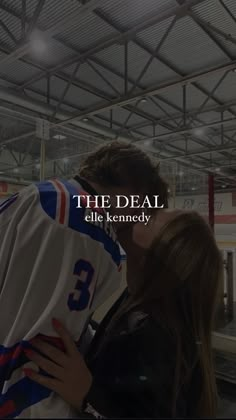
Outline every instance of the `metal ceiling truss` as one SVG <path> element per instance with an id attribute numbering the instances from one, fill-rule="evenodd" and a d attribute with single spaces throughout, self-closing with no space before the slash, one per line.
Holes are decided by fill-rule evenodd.
<path id="1" fill-rule="evenodd" d="M 61 97 L 57 99 L 57 104 L 50 120 L 54 122 L 58 112 L 63 104 L 67 105 L 66 96 L 71 86 L 76 86 L 83 90 L 91 93 L 105 101 L 97 105 L 75 113 L 65 120 L 56 123 L 62 129 L 74 122 L 92 116 L 104 121 L 109 121 L 101 115 L 106 111 L 110 112 L 110 128 L 119 127 L 115 134 L 118 138 L 123 132 L 127 133 L 134 139 L 139 136 L 138 140 L 152 140 L 159 146 L 167 146 L 178 149 L 172 144 L 179 138 L 187 140 L 190 135 L 192 141 L 202 144 L 198 137 L 194 135 L 193 130 L 209 128 L 208 141 L 214 141 L 213 136 L 220 135 L 222 144 L 213 148 L 209 144 L 205 144 L 206 150 L 197 150 L 195 154 L 182 149 L 178 155 L 172 152 L 172 156 L 164 159 L 173 159 L 199 157 L 216 151 L 220 153 L 229 151 L 235 146 L 234 137 L 227 136 L 225 127 L 236 122 L 236 113 L 232 108 L 236 103 L 234 101 L 224 104 L 216 98 L 215 94 L 229 73 L 236 68 L 236 61 L 215 36 L 214 33 L 235 45 L 236 41 L 233 36 L 225 33 L 220 29 L 198 17 L 190 8 L 206 0 L 189 0 L 184 3 L 177 0 L 178 6 L 157 15 L 147 16 L 130 29 L 124 31 L 115 24 L 98 7 L 99 1 L 91 0 L 81 5 L 81 11 L 94 13 L 119 33 L 114 36 L 110 37 L 89 50 L 85 52 L 78 52 L 74 57 L 48 69 L 41 68 L 38 74 L 16 88 L 20 90 L 31 89 L 32 84 L 46 76 L 48 81 L 47 98 L 48 105 L 52 98 L 50 92 L 50 76 L 54 75 L 67 83 Z M 184 74 L 162 57 L 160 51 L 177 21 L 186 15 L 190 16 L 215 43 L 231 62 L 188 75 Z M 162 63 L 176 73 L 178 77 L 170 83 L 162 83 L 157 86 L 145 88 L 141 83 L 145 75 L 154 59 L 158 59 Z M 96 53 L 116 43 L 124 43 L 124 70 L 123 74 L 92 56 Z M 138 32 L 163 21 L 172 17 L 171 23 L 162 37 L 154 51 L 145 46 L 136 36 Z M 31 20 L 27 19 L 26 1 L 22 0 L 22 12 L 21 16 L 14 10 L 4 4 L 0 7 L 21 20 L 22 24 L 22 39 L 26 39 L 26 34 L 32 32 L 36 25 L 45 1 L 39 0 Z M 136 80 L 132 80 L 128 68 L 129 44 L 130 40 L 148 53 L 150 57 L 140 72 Z M 113 98 L 91 85 L 80 81 L 77 76 L 80 64 L 86 61 L 93 70 L 114 92 Z M 28 51 L 28 45 L 27 41 L 19 45 L 4 58 L 0 63 L 11 63 L 17 60 L 21 60 L 32 66 L 39 68 L 37 64 L 24 57 Z M 190 83 L 207 96 L 198 110 L 187 110 L 187 91 Z M 70 45 L 58 35 L 64 27 L 68 27 L 75 18 L 72 14 L 44 32 L 76 52 L 75 47 Z M 178 86 L 183 86 L 183 105 L 182 110 L 171 102 L 160 96 L 165 90 Z M 151 103 L 167 115 L 163 118 L 156 118 L 137 107 L 144 97 L 149 99 Z M 112 82 L 98 69 L 98 65 L 124 80 L 124 92 L 119 92 Z M 220 79 L 213 89 L 209 92 L 199 84 L 202 78 L 213 75 L 220 74 Z M 129 112 L 122 125 L 113 120 L 113 109 L 121 107 Z M 208 124 L 198 118 L 203 114 L 212 111 L 219 111 L 219 119 Z M 133 114 L 138 115 L 148 122 L 128 125 Z M 76 64 L 72 76 L 65 75 L 61 70 L 71 64 Z M 153 136 L 145 136 L 139 129 L 153 127 Z M 231 17 L 236 22 L 234 16 L 222 0 L 218 0 Z M 158 125 L 170 131 L 165 134 L 158 135 L 157 130 Z M 166 103 L 179 113 L 173 115 L 164 108 Z M 0 23 L 11 39 L 15 38 L 4 23 Z M 210 99 L 216 102 L 216 106 L 206 107 Z M 232 113 L 232 118 L 224 118 L 224 111 Z M 19 140 L 32 136 L 32 130 L 23 137 L 19 136 Z M 210 168 L 201 166 L 204 171 Z M 129 91 L 129 84 L 133 85 Z M 14 142 L 9 138 L 9 143 Z"/>
<path id="2" fill-rule="evenodd" d="M 83 89 L 84 88 L 86 88 L 86 86 L 84 86 L 84 83 L 79 83 L 81 84 L 75 83 L 75 80 L 74 83 L 72 83 Z M 95 94 L 96 96 L 97 92 L 96 93 L 90 89 L 90 92 Z M 68 77 L 65 77 L 64 80 L 68 80 Z M 24 84 L 23 87 L 26 87 Z"/>

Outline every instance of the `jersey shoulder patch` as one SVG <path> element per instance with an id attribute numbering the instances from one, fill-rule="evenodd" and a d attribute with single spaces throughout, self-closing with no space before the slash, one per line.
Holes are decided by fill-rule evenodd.
<path id="1" fill-rule="evenodd" d="M 114 229 L 109 225 L 107 229 L 88 223 L 85 219 L 85 213 L 86 209 L 81 199 L 81 207 L 77 209 L 77 201 L 72 197 L 80 195 L 83 196 L 90 195 L 79 186 L 77 186 L 67 181 L 63 181 L 56 179 L 54 179 L 49 181 L 36 184 L 39 194 L 40 203 L 45 213 L 52 219 L 62 225 L 87 236 L 103 245 L 106 251 L 111 255 L 114 262 L 118 265 L 120 265 L 121 257 L 119 246 L 116 239 L 112 233 Z"/>
<path id="2" fill-rule="evenodd" d="M 57 179 L 52 180 L 38 183 L 35 185 L 38 190 L 40 203 L 43 210 L 49 217 L 57 222 L 62 225 L 68 226 L 69 220 L 70 205 L 71 201 L 72 195 L 76 194 L 76 189 L 67 182 L 63 182 Z"/>

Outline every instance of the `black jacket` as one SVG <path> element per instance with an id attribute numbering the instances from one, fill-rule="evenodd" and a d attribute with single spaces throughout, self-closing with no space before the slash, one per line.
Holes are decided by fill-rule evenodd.
<path id="1" fill-rule="evenodd" d="M 139 311 L 132 312 L 122 318 L 106 337 L 105 330 L 112 316 L 126 297 L 126 291 L 117 302 L 102 322 L 92 343 L 87 358 L 88 365 L 93 375 L 94 380 L 85 405 L 85 412 L 90 413 L 94 416 L 123 418 L 159 418 L 172 417 L 172 401 L 177 349 L 174 337 L 148 315 Z M 176 417 L 187 418 L 194 417 L 195 410 L 200 390 L 199 374 L 197 368 L 189 382 L 180 389 L 177 400 Z"/>

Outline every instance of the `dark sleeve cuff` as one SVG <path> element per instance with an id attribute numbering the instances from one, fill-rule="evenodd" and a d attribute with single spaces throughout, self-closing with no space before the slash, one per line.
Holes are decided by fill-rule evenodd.
<path id="1" fill-rule="evenodd" d="M 84 418 L 102 419 L 103 419 L 107 418 L 104 416 L 95 409 L 90 403 L 86 402 L 83 411 Z"/>
<path id="2" fill-rule="evenodd" d="M 93 381 L 93 383 L 83 403 L 82 412 L 83 418 L 103 419 L 106 418 L 101 412 L 99 408 L 97 406 L 97 401 L 101 400 L 100 399 L 100 395 L 99 388 L 97 388 Z"/>

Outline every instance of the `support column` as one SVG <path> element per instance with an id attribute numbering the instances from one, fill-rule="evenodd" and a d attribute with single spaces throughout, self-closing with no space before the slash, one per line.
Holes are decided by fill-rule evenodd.
<path id="1" fill-rule="evenodd" d="M 43 181 L 45 178 L 45 140 L 43 139 L 41 139 L 41 143 L 40 160 L 40 181 Z"/>
<path id="2" fill-rule="evenodd" d="M 225 252 L 221 250 L 222 258 L 223 262 L 224 260 L 224 270 L 223 277 L 219 285 L 217 299 L 217 304 L 214 329 L 218 330 L 218 329 L 224 328 L 226 324 L 225 299 L 224 301 L 225 295 L 225 284 L 227 281 L 227 262 L 225 259 Z"/>
<path id="3" fill-rule="evenodd" d="M 228 252 L 227 255 L 227 303 L 228 321 L 230 322 L 233 320 L 234 316 L 234 308 L 233 289 L 233 254 L 232 252 Z"/>
<path id="4" fill-rule="evenodd" d="M 36 137 L 41 140 L 40 141 L 40 181 L 43 181 L 45 178 L 45 172 L 46 152 L 46 141 L 48 141 L 50 137 L 50 126 L 49 121 L 38 118 L 36 121 Z"/>
<path id="5" fill-rule="evenodd" d="M 183 126 L 186 127 L 187 120 L 186 117 L 186 112 L 187 108 L 186 110 L 187 100 L 187 88 L 186 83 L 183 87 Z"/>
<path id="6" fill-rule="evenodd" d="M 172 186 L 173 190 L 172 192 L 173 194 L 173 208 L 177 207 L 176 206 L 176 177 L 174 174 L 173 179 L 173 188 Z"/>
<path id="7" fill-rule="evenodd" d="M 208 195 L 209 213 L 209 223 L 214 233 L 214 224 L 215 220 L 214 209 L 214 175 L 210 174 L 208 176 Z"/>
<path id="8" fill-rule="evenodd" d="M 124 95 L 126 96 L 128 93 L 128 41 L 126 41 L 124 47 Z"/>

